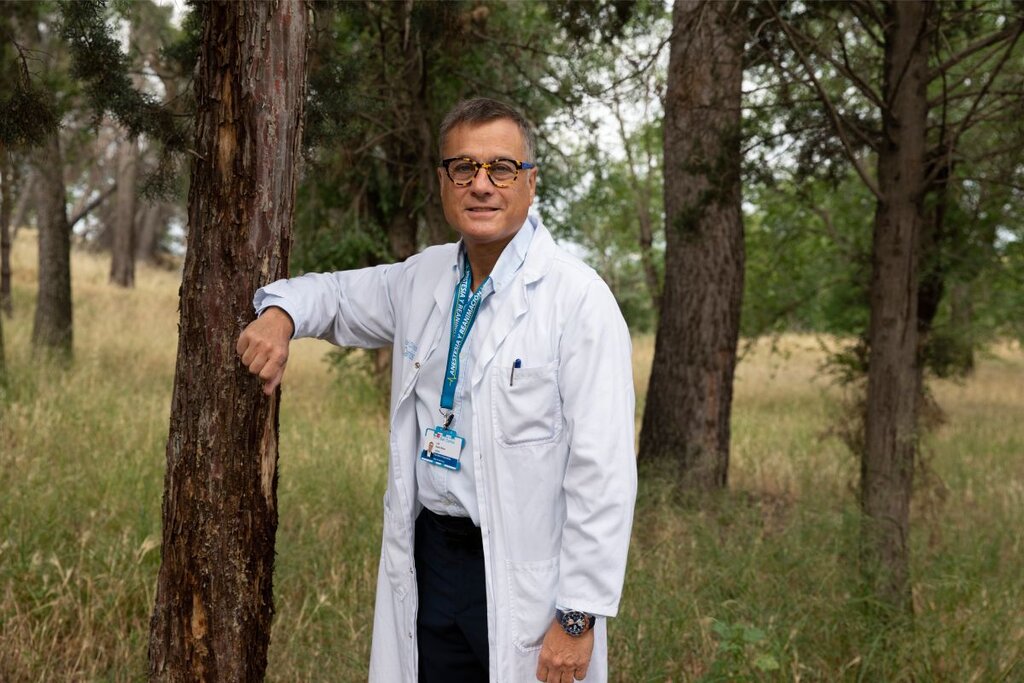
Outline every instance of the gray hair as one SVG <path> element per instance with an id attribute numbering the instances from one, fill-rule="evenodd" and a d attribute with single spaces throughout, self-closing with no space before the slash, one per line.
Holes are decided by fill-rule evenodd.
<path id="1" fill-rule="evenodd" d="M 450 110 L 441 123 L 439 134 L 439 149 L 442 156 L 445 142 L 450 131 L 460 124 L 481 124 L 502 119 L 508 119 L 517 124 L 523 137 L 527 158 L 519 161 L 534 161 L 535 139 L 531 126 L 524 116 L 517 110 L 509 105 L 497 100 L 481 97 L 461 101 Z"/>

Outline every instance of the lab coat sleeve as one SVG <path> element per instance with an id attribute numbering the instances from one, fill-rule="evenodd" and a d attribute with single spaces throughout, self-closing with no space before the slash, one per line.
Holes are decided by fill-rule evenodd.
<path id="1" fill-rule="evenodd" d="M 254 307 L 258 315 L 271 306 L 279 307 L 289 314 L 295 327 L 293 338 L 314 337 L 330 341 L 338 345 L 371 348 L 386 346 L 393 342 L 395 326 L 395 313 L 392 297 L 398 278 L 414 258 L 402 263 L 329 273 L 313 273 L 294 278 L 276 281 L 258 290 L 254 297 Z"/>
<path id="2" fill-rule="evenodd" d="M 569 441 L 569 455 L 563 483 L 567 517 L 563 527 L 556 604 L 597 615 L 614 616 L 617 612 L 624 578 L 637 485 L 634 433 L 635 423 L 630 334 L 612 294 L 604 282 L 596 278 L 587 287 L 575 312 L 565 324 L 559 346 L 559 388 Z"/>

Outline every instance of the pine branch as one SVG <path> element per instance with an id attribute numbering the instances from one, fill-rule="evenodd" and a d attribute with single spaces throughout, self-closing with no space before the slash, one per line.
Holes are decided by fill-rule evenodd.
<path id="1" fill-rule="evenodd" d="M 930 83 L 942 73 L 979 51 L 1012 37 L 1016 40 L 1024 26 L 1024 17 L 1021 20 L 997 32 L 984 37 L 964 48 L 941 64 L 930 70 L 926 77 L 926 82 Z"/>
<path id="2" fill-rule="evenodd" d="M 972 125 L 971 121 L 986 94 L 1009 59 L 1017 42 L 1024 31 L 1024 21 L 1017 23 L 1012 38 L 1008 43 L 1001 59 L 990 73 L 988 78 L 976 97 L 973 101 L 968 112 L 960 121 L 955 131 L 949 139 L 942 142 L 947 152 L 947 168 L 952 162 L 952 157 L 954 150 L 958 144 L 963 133 Z M 927 175 L 924 181 L 924 186 L 928 188 L 942 170 L 942 164 L 937 164 Z"/>
<path id="3" fill-rule="evenodd" d="M 789 23 L 782 19 L 778 13 L 775 1 L 770 1 L 768 5 L 772 13 L 779 23 L 813 85 L 832 122 L 835 131 L 840 140 L 849 160 L 865 185 L 879 201 L 883 201 L 883 196 L 875 181 L 871 178 L 862 162 L 855 153 L 849 139 L 843 120 L 829 95 L 815 75 L 812 66 L 792 33 Z"/>

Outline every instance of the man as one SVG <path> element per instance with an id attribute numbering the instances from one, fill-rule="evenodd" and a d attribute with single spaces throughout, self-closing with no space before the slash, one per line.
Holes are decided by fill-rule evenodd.
<path id="1" fill-rule="evenodd" d="M 314 335 L 348 347 L 393 346 L 390 449 L 370 670 L 371 681 L 591 681 L 607 680 L 606 619 L 618 611 L 635 498 L 634 407 L 629 334 L 612 295 L 594 271 L 558 248 L 538 218 L 527 215 L 535 194 L 537 174 L 529 125 L 515 109 L 487 98 L 457 104 L 441 125 L 438 175 L 445 217 L 462 238 L 459 243 L 431 247 L 401 263 L 330 274 L 312 274 L 273 283 L 255 294 L 258 317 L 240 336 L 237 349 L 243 364 L 260 377 L 268 394 L 282 381 L 290 338 Z"/>

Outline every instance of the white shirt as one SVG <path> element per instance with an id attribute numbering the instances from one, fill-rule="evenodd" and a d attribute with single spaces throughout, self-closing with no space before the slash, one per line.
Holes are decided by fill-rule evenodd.
<path id="1" fill-rule="evenodd" d="M 453 408 L 454 418 L 450 427 L 465 439 L 459 470 L 455 472 L 419 459 L 416 464 L 417 499 L 423 506 L 440 515 L 471 518 L 475 525 L 480 526 L 473 460 L 468 454 L 472 453 L 473 424 L 473 407 L 470 393 L 465 390 L 472 375 L 481 334 L 493 321 L 495 305 L 489 303 L 492 298 L 499 297 L 523 264 L 535 231 L 534 223 L 529 218 L 502 252 L 483 288 L 482 299 L 476 319 L 460 354 L 459 377 L 456 385 Z M 440 397 L 450 344 L 450 334 L 443 334 L 441 342 L 436 350 L 422 366 L 415 388 L 415 406 L 420 434 L 441 424 Z M 452 265 L 452 300 L 458 282 L 464 275 L 465 250 L 460 248 Z"/>

